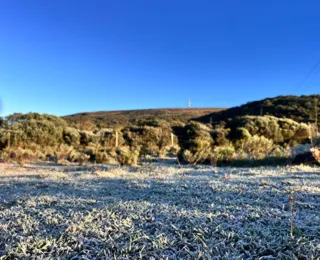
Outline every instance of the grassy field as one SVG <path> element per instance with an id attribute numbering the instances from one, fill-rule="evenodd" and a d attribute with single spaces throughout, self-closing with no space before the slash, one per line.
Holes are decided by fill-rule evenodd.
<path id="1" fill-rule="evenodd" d="M 173 163 L 153 162 L 138 167 L 122 168 L 108 166 L 99 168 L 87 167 L 38 166 L 32 165 L 24 168 L 2 165 L 0 177 L 0 259 L 178 259 L 320 259 L 320 168 L 303 167 L 263 168 L 215 168 L 207 166 L 196 167 L 184 166 L 180 168 Z"/>

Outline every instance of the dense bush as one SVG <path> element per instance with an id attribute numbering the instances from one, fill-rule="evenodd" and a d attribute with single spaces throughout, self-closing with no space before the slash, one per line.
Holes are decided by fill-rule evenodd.
<path id="1" fill-rule="evenodd" d="M 259 159 L 263 158 L 266 154 L 270 153 L 274 148 L 274 146 L 273 141 L 263 136 L 259 136 L 255 135 L 252 137 L 247 141 L 243 144 L 242 148 L 244 152 L 251 155 L 253 159 Z"/>
<path id="2" fill-rule="evenodd" d="M 81 136 L 79 131 L 77 129 L 70 127 L 68 127 L 63 130 L 63 140 L 66 144 L 71 146 L 78 147 L 80 144 L 80 140 Z"/>
<path id="3" fill-rule="evenodd" d="M 152 120 L 150 121 L 144 121 L 139 123 L 139 126 L 135 126 L 127 127 L 122 130 L 123 137 L 125 141 L 125 144 L 131 147 L 141 147 L 140 154 L 141 152 L 141 156 L 151 155 L 152 156 L 158 156 L 165 155 L 169 150 L 172 144 L 171 141 L 171 137 L 172 129 L 169 125 L 162 121 L 156 121 Z M 174 144 L 177 144 L 177 139 L 174 137 Z"/>
<path id="4" fill-rule="evenodd" d="M 63 142 L 63 131 L 67 126 L 65 122 L 61 119 L 57 117 L 46 115 L 42 115 L 34 113 L 12 117 L 8 117 L 5 127 L 1 129 L 0 134 L 1 146 L 12 146 L 19 145 L 22 143 L 34 143 L 43 146 L 51 146 L 56 145 Z"/>
<path id="5" fill-rule="evenodd" d="M 117 149 L 116 151 L 117 155 L 116 158 L 120 165 L 137 165 L 140 154 L 140 150 L 141 148 L 140 146 L 134 147 L 124 146 L 122 147 Z"/>
<path id="6" fill-rule="evenodd" d="M 196 164 L 194 163 L 200 163 L 205 162 L 209 160 L 209 156 L 211 152 L 213 147 L 212 130 L 209 126 L 193 121 L 186 125 L 183 129 L 179 129 L 179 144 L 181 149 L 178 155 L 180 161 Z"/>
<path id="7" fill-rule="evenodd" d="M 209 125 L 205 125 L 198 122 L 191 122 L 184 127 L 179 129 L 179 142 L 181 149 L 179 156 L 179 160 L 189 163 L 198 163 L 211 161 L 214 164 L 225 163 L 234 159 L 239 159 L 243 160 L 248 159 L 260 160 L 272 154 L 272 152 L 280 147 L 287 147 L 303 143 L 309 140 L 309 126 L 303 123 L 298 123 L 290 119 L 277 118 L 272 116 L 243 116 L 245 117 L 235 118 L 225 123 L 217 125 L 212 129 Z"/>
<path id="8" fill-rule="evenodd" d="M 210 161 L 212 165 L 222 164 L 226 164 L 233 160 L 235 156 L 235 149 L 233 145 L 231 144 L 227 144 L 229 145 L 219 146 L 215 147 L 210 155 Z"/>
<path id="9" fill-rule="evenodd" d="M 120 146 L 124 145 L 125 141 L 122 135 L 121 131 L 116 130 L 112 129 L 102 129 L 94 133 L 97 137 L 97 140 L 100 145 L 104 148 L 106 149 L 113 150 L 116 148 L 116 136 L 118 133 L 118 146 Z"/>
<path id="10" fill-rule="evenodd" d="M 227 125 L 231 130 L 229 137 L 234 142 L 244 140 L 249 140 L 251 136 L 257 135 L 258 136 L 262 136 L 271 140 L 276 144 L 287 145 L 291 145 L 289 146 L 300 144 L 309 140 L 309 126 L 303 123 L 298 123 L 290 119 L 277 118 L 272 116 L 244 116 L 246 117 L 237 118 L 230 121 Z"/>

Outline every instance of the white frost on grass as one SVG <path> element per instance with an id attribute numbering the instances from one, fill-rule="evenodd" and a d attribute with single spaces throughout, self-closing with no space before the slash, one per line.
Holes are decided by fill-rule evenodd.
<path id="1" fill-rule="evenodd" d="M 0 180 L 0 259 L 42 258 L 51 259 L 63 258 L 72 259 L 216 259 L 312 259 L 320 256 L 320 168 L 306 167 L 220 168 L 205 166 L 187 166 L 179 167 L 173 164 L 145 163 L 139 167 L 82 167 L 75 170 L 71 167 L 36 167 L 24 168 L 8 167 L 1 171 Z M 293 193 L 296 197 L 294 208 L 296 214 L 294 236 L 290 237 L 290 212 L 288 199 Z"/>

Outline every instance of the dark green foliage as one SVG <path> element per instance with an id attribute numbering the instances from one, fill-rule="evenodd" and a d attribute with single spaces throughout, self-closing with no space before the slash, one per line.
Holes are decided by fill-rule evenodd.
<path id="1" fill-rule="evenodd" d="M 213 130 L 212 129 L 211 135 L 213 139 L 214 144 L 220 146 L 221 146 L 225 145 L 229 143 L 228 137 L 229 135 L 230 129 L 223 128 L 219 127 L 218 127 Z"/>
<path id="2" fill-rule="evenodd" d="M 193 121 L 187 124 L 183 129 L 179 128 L 175 130 L 180 133 L 179 140 L 179 145 L 181 149 L 178 155 L 180 161 L 185 162 L 192 163 L 194 164 L 203 162 L 208 161 L 211 151 L 213 147 L 212 130 L 209 126 Z"/>
<path id="3" fill-rule="evenodd" d="M 68 127 L 63 130 L 63 141 L 67 144 L 76 147 L 80 145 L 80 137 L 81 137 L 80 133 L 77 129 L 70 127 Z"/>
<path id="4" fill-rule="evenodd" d="M 273 98 L 269 98 L 262 100 L 258 101 L 250 102 L 244 105 L 239 106 L 206 115 L 202 117 L 199 117 L 195 120 L 205 123 L 210 123 L 211 120 L 214 125 L 220 122 L 226 122 L 230 119 L 237 117 L 245 116 L 250 115 L 257 116 L 266 115 L 270 115 L 281 118 L 289 118 L 294 120 L 298 122 L 311 123 L 315 123 L 315 103 L 317 103 L 318 108 L 320 111 L 320 102 L 314 102 L 319 95 L 311 95 L 309 96 L 281 96 Z"/>
<path id="5" fill-rule="evenodd" d="M 184 127 L 183 131 L 180 132 L 179 140 L 179 144 L 181 148 L 188 150 L 192 151 L 190 152 L 196 151 L 203 148 L 208 148 L 212 147 L 213 143 L 213 141 L 211 137 L 212 133 L 212 129 L 208 126 L 197 122 L 192 121 Z"/>
<path id="6" fill-rule="evenodd" d="M 240 118 L 236 118 L 232 120 L 227 123 L 227 127 L 231 129 L 229 137 L 232 142 L 243 141 L 249 140 L 251 136 L 257 135 L 258 136 L 262 136 L 271 140 L 276 144 L 287 145 L 291 145 L 289 146 L 300 144 L 308 141 L 309 137 L 309 126 L 303 123 L 298 123 L 290 119 L 281 118 L 277 118 L 272 116 L 245 116 Z"/>
<path id="7" fill-rule="evenodd" d="M 30 113 L 25 115 L 14 115 L 8 117 L 4 128 L 1 128 L 0 137 L 1 147 L 6 146 L 15 146 L 27 143 L 32 143 L 37 144 L 43 146 L 52 146 L 63 142 L 63 131 L 67 126 L 66 122 L 62 119 L 54 116 L 46 115 L 42 115 L 35 113 Z"/>
<path id="8" fill-rule="evenodd" d="M 134 126 L 128 127 L 122 130 L 123 137 L 125 141 L 125 144 L 131 147 L 136 147 L 141 146 L 141 155 L 143 156 L 147 155 L 158 156 L 164 152 L 164 150 L 169 150 L 171 143 L 171 136 L 172 130 L 170 126 L 166 123 L 162 121 L 157 121 L 151 120 L 153 121 L 148 121 L 140 122 L 140 126 Z"/>
<path id="9" fill-rule="evenodd" d="M 81 130 L 83 131 L 79 131 L 80 137 L 80 145 L 84 147 L 85 147 L 91 144 L 91 143 L 95 143 L 97 140 L 97 136 L 93 133 L 89 131 L 87 131 Z"/>
<path id="10" fill-rule="evenodd" d="M 179 144 L 181 148 L 179 155 L 179 160 L 186 162 L 191 163 L 210 162 L 216 164 L 223 164 L 235 159 L 239 161 L 248 159 L 261 160 L 269 156 L 280 147 L 287 147 L 303 143 L 309 140 L 309 126 L 303 123 L 298 123 L 290 119 L 278 118 L 271 116 L 245 116 L 236 118 L 225 123 L 218 125 L 213 130 L 209 125 L 205 125 L 198 122 L 191 122 L 184 127 L 176 128 L 176 131 L 179 135 Z"/>

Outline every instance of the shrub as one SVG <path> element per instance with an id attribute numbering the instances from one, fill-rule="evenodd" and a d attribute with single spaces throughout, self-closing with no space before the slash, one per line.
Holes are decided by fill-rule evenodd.
<path id="1" fill-rule="evenodd" d="M 255 135 L 243 144 L 243 151 L 251 155 L 253 159 L 258 159 L 264 157 L 267 153 L 271 152 L 274 147 L 273 141 L 264 137 L 265 136 L 259 136 Z"/>
<path id="2" fill-rule="evenodd" d="M 212 137 L 215 145 L 219 146 L 223 146 L 229 143 L 228 136 L 230 132 L 230 129 L 226 129 L 221 127 L 217 127 L 219 128 L 214 129 L 211 134 Z"/>
<path id="3" fill-rule="evenodd" d="M 177 128 L 175 133 L 179 133 L 178 138 L 181 149 L 178 154 L 178 159 L 182 162 L 190 163 L 194 164 L 208 162 L 209 160 L 209 156 L 212 150 L 213 146 L 213 140 L 211 136 L 212 132 L 211 127 L 197 122 L 191 122 L 183 128 Z"/>
<path id="4" fill-rule="evenodd" d="M 160 121 L 149 121 L 143 123 L 144 125 L 128 127 L 122 130 L 123 136 L 125 140 L 125 144 L 131 147 L 141 146 L 142 148 L 141 152 L 141 156 L 151 155 L 152 156 L 158 156 L 165 153 L 169 149 L 171 145 L 171 135 L 172 131 L 170 126 L 164 122 Z M 173 140 L 176 141 L 176 139 Z"/>
<path id="5" fill-rule="evenodd" d="M 208 163 L 209 157 L 211 153 L 211 149 L 202 149 L 196 152 L 192 152 L 188 150 L 183 150 L 180 155 L 179 157 L 183 159 L 181 160 L 186 163 L 194 164 L 195 165 L 199 163 Z"/>
<path id="6" fill-rule="evenodd" d="M 236 147 L 242 147 L 244 144 L 245 143 L 250 140 L 252 136 L 251 135 L 249 131 L 245 128 L 241 127 L 237 127 L 235 131 L 234 138 L 236 141 L 234 142 Z"/>
<path id="7" fill-rule="evenodd" d="M 43 146 L 53 146 L 58 144 L 63 141 L 63 130 L 67 127 L 65 122 L 61 119 L 53 116 L 46 115 L 42 115 L 35 113 L 32 113 L 24 115 L 13 115 L 8 117 L 6 125 L 6 128 L 1 130 L 0 137 L 1 146 L 18 146 L 23 143 L 24 144 L 33 143 Z"/>
<path id="8" fill-rule="evenodd" d="M 181 137 L 181 139 L 180 146 L 184 149 L 190 150 L 191 152 L 195 152 L 199 150 L 207 148 L 212 147 L 213 143 L 213 141 L 211 137 L 211 131 L 212 129 L 208 126 L 195 122 L 191 122 L 185 126 L 184 132 L 184 136 L 179 136 L 179 141 Z"/>
<path id="9" fill-rule="evenodd" d="M 235 149 L 232 144 L 227 144 L 229 145 L 222 146 L 218 146 L 214 148 L 213 152 L 210 156 L 211 164 L 215 165 L 220 164 L 224 164 L 229 162 L 234 158 L 235 154 Z"/>
<path id="10" fill-rule="evenodd" d="M 133 166 L 137 165 L 140 153 L 141 148 L 140 146 L 134 147 L 125 146 L 121 147 L 116 150 L 116 154 L 117 154 L 116 158 L 120 165 L 133 165 Z"/>
<path id="11" fill-rule="evenodd" d="M 106 149 L 113 150 L 116 148 L 116 130 L 112 129 L 108 129 L 106 128 L 100 130 L 95 133 L 97 137 L 96 136 L 97 140 L 102 147 Z M 124 144 L 124 142 L 125 142 L 123 137 L 121 131 L 117 131 L 118 133 L 118 146 L 120 146 Z"/>
<path id="12" fill-rule="evenodd" d="M 115 157 L 116 157 L 116 154 L 111 155 L 111 154 L 104 151 L 96 151 L 98 152 L 94 153 L 94 161 L 97 163 L 102 164 L 118 164 L 118 163 Z"/>
<path id="13" fill-rule="evenodd" d="M 81 130 L 83 131 L 79 131 L 80 137 L 80 145 L 85 147 L 92 143 L 96 143 L 98 138 L 97 137 L 93 132 L 87 131 Z"/>
<path id="14" fill-rule="evenodd" d="M 70 127 L 68 127 L 63 130 L 63 140 L 66 144 L 70 146 L 77 147 L 80 145 L 80 134 L 78 130 L 74 128 Z"/>
<path id="15" fill-rule="evenodd" d="M 244 128 L 248 131 L 251 136 L 257 135 L 258 136 L 262 136 L 273 141 L 274 143 L 284 145 L 288 144 L 292 146 L 298 144 L 306 142 L 309 138 L 309 128 L 307 124 L 301 123 L 296 122 L 290 119 L 284 118 L 278 118 L 271 116 L 246 116 L 238 118 L 232 120 L 228 123 L 228 127 L 232 129 L 230 134 L 230 138 L 233 142 L 237 142 L 241 136 L 248 135 L 248 133 L 244 133 Z"/>

